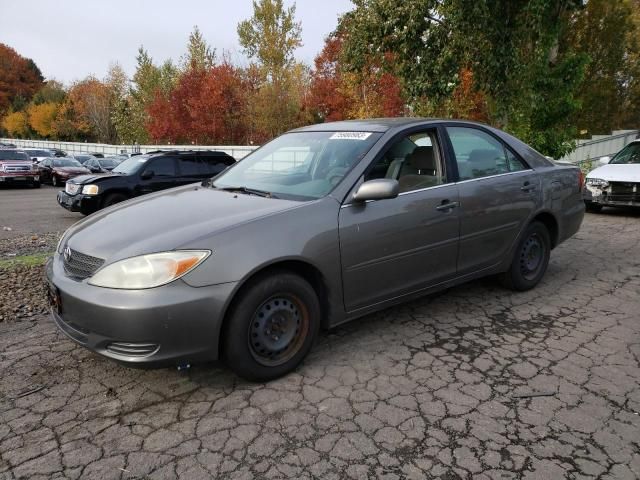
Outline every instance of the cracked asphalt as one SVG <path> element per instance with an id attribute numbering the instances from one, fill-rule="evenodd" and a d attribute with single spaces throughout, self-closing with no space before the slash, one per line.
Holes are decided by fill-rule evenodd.
<path id="1" fill-rule="evenodd" d="M 548 272 L 540 287 L 526 293 L 511 293 L 489 279 L 475 282 L 370 316 L 323 334 L 301 368 L 284 378 L 267 384 L 249 384 L 216 365 L 198 365 L 185 372 L 172 369 L 145 371 L 124 368 L 74 345 L 55 329 L 48 317 L 0 325 L 0 479 L 29 478 L 148 479 L 352 478 L 603 479 L 640 478 L 640 213 L 607 211 L 600 215 L 587 215 L 581 232 L 553 252 Z"/>

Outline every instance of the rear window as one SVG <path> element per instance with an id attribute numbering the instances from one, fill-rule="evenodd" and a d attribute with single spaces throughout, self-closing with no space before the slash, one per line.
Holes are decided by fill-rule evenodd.
<path id="1" fill-rule="evenodd" d="M 29 156 L 25 153 L 20 151 L 4 150 L 0 150 L 0 160 L 13 160 L 26 161 L 30 161 Z"/>

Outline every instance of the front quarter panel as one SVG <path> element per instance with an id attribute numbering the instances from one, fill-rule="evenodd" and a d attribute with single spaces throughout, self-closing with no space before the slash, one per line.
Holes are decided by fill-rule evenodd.
<path id="1" fill-rule="evenodd" d="M 294 261 L 306 263 L 320 272 L 328 294 L 328 301 L 332 316 L 331 323 L 337 323 L 342 317 L 344 309 L 342 295 L 341 270 L 338 233 L 338 221 L 339 203 L 330 196 L 319 200 L 303 203 L 298 207 L 263 217 L 190 242 L 180 247 L 182 249 L 207 249 L 214 252 L 205 262 L 183 278 L 186 283 L 196 287 L 233 282 L 238 282 L 237 288 L 241 288 L 252 276 L 265 269 L 283 262 Z"/>

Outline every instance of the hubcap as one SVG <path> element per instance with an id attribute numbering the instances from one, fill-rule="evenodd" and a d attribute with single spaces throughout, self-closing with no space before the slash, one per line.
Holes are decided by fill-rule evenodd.
<path id="1" fill-rule="evenodd" d="M 532 234 L 525 242 L 522 249 L 520 257 L 520 265 L 521 271 L 524 277 L 529 280 L 535 277 L 539 270 L 542 264 L 544 256 L 544 246 L 537 234 Z"/>
<path id="2" fill-rule="evenodd" d="M 249 336 L 248 340 L 251 352 L 256 361 L 267 366 L 275 366 L 283 364 L 295 355 L 302 345 L 307 334 L 309 321 L 307 310 L 299 299 L 291 295 L 277 295 L 262 303 L 255 312 L 248 331 Z"/>

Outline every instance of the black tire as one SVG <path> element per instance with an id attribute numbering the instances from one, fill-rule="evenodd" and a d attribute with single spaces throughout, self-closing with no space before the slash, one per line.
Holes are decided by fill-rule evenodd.
<path id="1" fill-rule="evenodd" d="M 603 207 L 602 205 L 590 202 L 586 202 L 585 207 L 586 205 L 586 211 L 592 213 L 599 213 L 602 211 Z"/>
<path id="2" fill-rule="evenodd" d="M 250 281 L 237 296 L 227 316 L 223 330 L 222 347 L 222 357 L 229 368 L 242 378 L 251 381 L 263 382 L 277 378 L 295 369 L 309 352 L 319 329 L 321 321 L 321 309 L 317 295 L 312 286 L 304 279 L 287 271 L 277 271 Z"/>
<path id="3" fill-rule="evenodd" d="M 53 187 L 57 187 L 60 186 L 60 183 L 56 175 L 52 175 L 51 179 L 51 183 Z"/>
<path id="4" fill-rule="evenodd" d="M 127 200 L 128 198 L 125 194 L 119 193 L 114 193 L 106 196 L 102 204 L 102 207 L 105 208 L 114 205 L 123 201 Z"/>
<path id="5" fill-rule="evenodd" d="M 500 276 L 501 283 L 506 287 L 516 291 L 525 291 L 534 288 L 540 281 L 546 272 L 550 256 L 551 244 L 549 232 L 545 225 L 540 222 L 533 221 L 526 229 L 518 245 L 510 268 Z"/>

